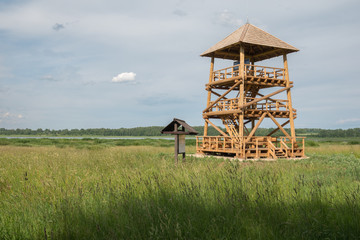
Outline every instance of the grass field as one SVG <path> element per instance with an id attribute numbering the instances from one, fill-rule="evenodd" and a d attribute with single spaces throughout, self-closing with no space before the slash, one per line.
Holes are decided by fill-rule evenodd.
<path id="1" fill-rule="evenodd" d="M 212 158 L 202 159 L 188 157 L 186 162 L 175 166 L 173 160 L 173 142 L 165 140 L 105 140 L 87 139 L 81 140 L 55 139 L 0 139 L 0 239 L 360 239 L 360 145 L 353 140 L 338 142 L 331 141 L 310 143 L 306 150 L 310 159 L 296 161 L 282 160 L 274 162 L 239 162 Z M 187 149 L 190 153 L 195 151 L 194 140 L 190 140 Z"/>

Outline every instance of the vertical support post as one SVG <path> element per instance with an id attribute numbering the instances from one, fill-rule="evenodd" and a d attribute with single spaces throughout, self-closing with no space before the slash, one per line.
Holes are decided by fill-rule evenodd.
<path id="1" fill-rule="evenodd" d="M 259 159 L 259 155 L 258 142 L 258 138 L 256 138 L 256 159 Z"/>
<path id="2" fill-rule="evenodd" d="M 302 153 L 302 157 L 304 157 L 305 153 L 305 138 L 303 138 L 302 141 L 302 149 L 303 147 Z"/>
<path id="3" fill-rule="evenodd" d="M 241 78 L 240 81 L 242 81 L 242 82 L 239 87 L 239 105 L 243 105 L 244 103 L 244 94 L 245 76 L 244 72 L 245 70 L 244 59 L 245 61 L 244 46 L 242 45 L 240 45 L 240 64 L 239 69 Z M 241 139 L 244 135 L 244 110 L 242 110 L 239 114 L 239 136 Z"/>
<path id="4" fill-rule="evenodd" d="M 178 164 L 178 154 L 179 148 L 178 150 L 179 146 L 179 135 L 176 134 L 175 137 L 175 164 Z"/>
<path id="5" fill-rule="evenodd" d="M 179 163 L 178 162 L 178 158 L 179 146 L 179 136 L 177 133 L 175 136 L 175 153 L 174 151 L 175 155 L 175 164 Z M 178 125 L 176 122 L 174 125 L 174 131 L 177 131 L 178 127 Z"/>
<path id="6" fill-rule="evenodd" d="M 290 114 L 289 115 L 290 124 L 291 132 L 291 136 L 294 141 L 295 139 L 295 135 L 294 118 L 292 105 L 291 92 L 290 87 L 287 91 L 287 97 Z M 291 86 L 290 85 L 288 68 L 287 55 L 285 54 L 283 54 L 283 60 L 285 72 L 286 86 L 287 87 Z"/>
<path id="7" fill-rule="evenodd" d="M 214 62 L 214 56 L 212 56 L 211 58 L 210 71 L 209 78 L 209 82 L 210 84 L 213 79 Z M 211 99 L 211 89 L 212 88 L 208 87 L 207 105 L 207 107 L 209 107 Z M 208 123 L 209 122 L 205 121 L 204 132 L 204 136 L 207 136 L 208 132 Z"/>
<path id="8" fill-rule="evenodd" d="M 255 62 L 253 57 L 250 57 L 250 62 L 252 66 L 251 67 L 252 76 L 255 76 L 254 69 L 254 67 L 255 63 L 254 65 Z"/>

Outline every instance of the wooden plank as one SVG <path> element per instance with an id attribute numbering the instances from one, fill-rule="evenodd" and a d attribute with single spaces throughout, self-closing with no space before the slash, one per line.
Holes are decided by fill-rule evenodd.
<path id="1" fill-rule="evenodd" d="M 225 137 L 230 137 L 220 129 L 210 121 L 207 119 L 204 120 L 207 122 L 212 126 L 221 134 Z"/>
<path id="2" fill-rule="evenodd" d="M 267 113 L 268 115 L 278 127 L 284 134 L 286 136 L 291 139 L 292 139 L 291 137 L 284 129 L 276 120 L 272 115 L 273 114 Z"/>

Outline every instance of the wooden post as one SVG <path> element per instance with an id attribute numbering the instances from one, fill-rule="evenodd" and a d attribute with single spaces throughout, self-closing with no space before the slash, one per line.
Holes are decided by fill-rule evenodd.
<path id="1" fill-rule="evenodd" d="M 179 139 L 179 135 L 176 134 L 175 137 L 175 164 L 178 164 L 178 153 Z"/>
<path id="2" fill-rule="evenodd" d="M 259 159 L 259 155 L 258 142 L 258 138 L 256 138 L 256 159 Z"/>
<path id="3" fill-rule="evenodd" d="M 245 76 L 244 72 L 245 70 L 244 60 L 245 60 L 244 46 L 241 43 L 240 48 L 240 64 L 239 69 L 242 82 L 239 87 L 239 101 L 238 101 L 240 106 L 244 105 L 244 98 Z M 241 139 L 244 135 L 244 111 L 242 108 L 242 110 L 239 114 L 239 137 L 241 137 Z"/>
<path id="4" fill-rule="evenodd" d="M 294 120 L 292 104 L 291 96 L 291 92 L 290 87 L 287 91 L 287 97 L 290 114 L 289 115 L 290 124 L 291 132 L 291 137 L 295 140 L 296 137 L 295 134 Z M 290 85 L 289 75 L 288 68 L 287 55 L 285 54 L 283 54 L 283 59 L 285 72 L 286 86 L 289 87 Z"/>
<path id="5" fill-rule="evenodd" d="M 304 157 L 305 151 L 305 138 L 303 138 L 302 141 L 302 149 L 303 147 L 302 153 L 302 157 Z"/>
<path id="6" fill-rule="evenodd" d="M 209 80 L 209 85 L 213 79 L 214 62 L 214 56 L 212 56 L 211 59 L 210 69 Z M 211 99 L 211 89 L 212 88 L 208 87 L 207 105 L 207 107 L 209 107 Z M 204 136 L 207 136 L 208 132 L 208 122 L 205 121 L 204 132 Z"/>
<path id="7" fill-rule="evenodd" d="M 178 154 L 179 148 L 178 150 L 179 144 L 179 136 L 177 133 L 175 136 L 175 153 L 174 151 L 175 155 L 175 164 L 179 163 L 178 162 Z M 178 125 L 176 122 L 174 125 L 174 131 L 177 131 L 178 127 Z"/>

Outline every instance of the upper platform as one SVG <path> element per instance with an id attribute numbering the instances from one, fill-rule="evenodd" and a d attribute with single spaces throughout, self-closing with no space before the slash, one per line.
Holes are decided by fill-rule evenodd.
<path id="1" fill-rule="evenodd" d="M 282 68 L 268 67 L 255 65 L 245 64 L 243 69 L 245 82 L 247 84 L 259 85 L 263 88 L 268 87 L 286 87 L 285 70 L 286 69 Z M 230 67 L 218 70 L 212 72 L 210 83 L 205 85 L 212 88 L 223 89 L 227 89 L 234 85 L 235 81 L 240 80 L 241 78 L 240 70 L 240 65 L 235 65 Z M 236 90 L 239 88 L 235 88 Z"/>
<path id="2" fill-rule="evenodd" d="M 202 56 L 220 58 L 222 59 L 239 60 L 240 44 L 244 47 L 246 57 L 251 59 L 256 62 L 290 53 L 299 51 L 300 50 L 283 41 L 270 34 L 259 28 L 251 24 L 245 24 L 224 39 L 213 46 L 200 55 Z"/>

